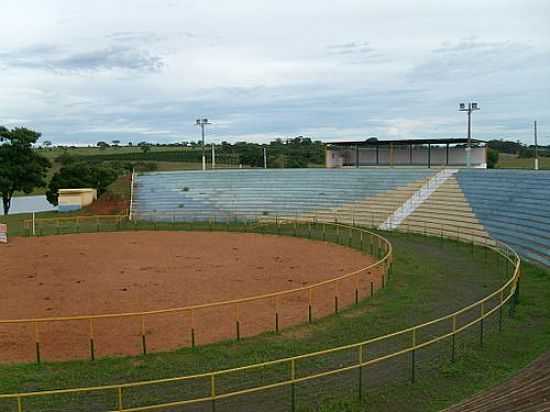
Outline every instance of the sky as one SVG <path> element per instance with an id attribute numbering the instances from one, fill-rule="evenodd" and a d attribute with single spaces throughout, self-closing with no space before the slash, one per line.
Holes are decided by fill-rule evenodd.
<path id="1" fill-rule="evenodd" d="M 550 0 L 458 0 L 340 0 L 210 1 L 186 0 L 0 0 L 0 124 L 10 128 L 22 126 L 36 130 L 55 144 L 94 145 L 98 140 L 129 142 L 147 141 L 165 143 L 199 139 L 200 134 L 194 119 L 206 117 L 213 123 L 207 130 L 207 141 L 265 141 L 302 135 L 325 141 L 363 139 L 373 136 L 383 139 L 465 137 L 467 115 L 458 111 L 459 102 L 478 102 L 481 110 L 472 115 L 472 136 L 482 139 L 501 138 L 533 142 L 532 122 L 538 119 L 540 144 L 550 144 Z"/>

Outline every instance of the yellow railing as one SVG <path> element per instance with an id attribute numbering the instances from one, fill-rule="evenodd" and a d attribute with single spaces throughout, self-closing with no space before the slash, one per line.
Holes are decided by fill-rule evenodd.
<path id="1" fill-rule="evenodd" d="M 521 261 L 517 253 L 505 244 L 497 241 L 480 243 L 474 239 L 471 243 L 493 250 L 498 262 L 504 261 L 507 280 L 500 288 L 478 301 L 449 314 L 427 322 L 385 335 L 356 343 L 307 354 L 229 369 L 171 378 L 122 384 L 48 391 L 20 393 L 0 395 L 0 400 L 10 399 L 17 404 L 18 412 L 26 411 L 23 403 L 28 399 L 34 399 L 75 394 L 82 395 L 101 392 L 113 399 L 116 404 L 115 410 L 121 412 L 133 412 L 159 410 L 184 405 L 209 402 L 215 407 L 216 402 L 223 399 L 270 390 L 282 387 L 290 387 L 291 410 L 295 410 L 296 392 L 296 384 L 351 371 L 358 371 L 359 393 L 362 393 L 361 385 L 364 368 L 391 359 L 404 355 L 410 355 L 411 381 L 415 380 L 416 352 L 429 346 L 447 339 L 451 340 L 452 353 L 451 358 L 455 357 L 455 337 L 475 325 L 480 324 L 480 339 L 483 344 L 484 328 L 484 321 L 490 316 L 497 313 L 499 317 L 499 328 L 501 324 L 503 306 L 509 302 L 513 304 L 517 295 Z M 147 390 L 159 385 L 194 382 L 203 381 L 209 390 L 201 395 L 184 398 L 185 391 L 180 392 L 181 400 L 171 401 L 152 401 L 139 405 L 127 405 L 131 402 L 126 396 L 127 392 L 143 388 Z M 305 374 L 298 374 L 298 364 L 310 360 L 320 363 L 328 362 L 332 356 L 342 354 L 349 358 L 349 352 L 356 355 L 344 365 L 340 361 L 319 371 L 308 370 Z M 258 373 L 266 373 L 265 379 L 255 380 L 248 386 L 227 389 L 227 380 L 238 379 L 242 374 L 251 375 Z M 396 339 L 401 339 L 403 346 L 369 359 L 370 349 L 378 343 L 391 348 Z M 275 374 L 273 368 L 280 368 L 278 378 L 268 383 L 263 383 L 271 376 L 268 372 Z M 383 258 L 390 259 L 391 253 Z M 343 228 L 350 228 L 339 224 Z"/>
<path id="2" fill-rule="evenodd" d="M 140 325 L 141 345 L 144 355 L 148 352 L 147 338 L 147 326 L 155 323 L 155 317 L 170 314 L 178 314 L 188 319 L 190 344 L 194 347 L 198 342 L 198 332 L 201 326 L 197 319 L 203 310 L 218 309 L 221 314 L 231 311 L 234 315 L 234 335 L 224 337 L 225 339 L 234 338 L 241 339 L 241 322 L 243 315 L 254 314 L 254 308 L 247 310 L 246 304 L 262 302 L 272 305 L 273 317 L 273 331 L 279 332 L 279 315 L 284 307 L 285 299 L 291 297 L 302 299 L 308 304 L 304 319 L 312 323 L 314 306 L 314 295 L 323 297 L 328 289 L 334 289 L 334 311 L 338 312 L 341 302 L 338 297 L 351 287 L 357 304 L 360 298 L 372 295 L 376 289 L 385 285 L 392 261 L 392 246 L 384 237 L 360 228 L 328 223 L 301 222 L 278 219 L 274 227 L 280 232 L 281 226 L 293 225 L 295 236 L 300 223 L 310 238 L 316 228 L 323 241 L 332 230 L 339 242 L 345 233 L 350 243 L 354 238 L 360 249 L 369 251 L 376 256 L 377 261 L 365 267 L 324 281 L 301 287 L 242 298 L 173 308 L 135 312 L 50 317 L 0 320 L 0 326 L 32 325 L 36 361 L 40 362 L 42 358 L 41 346 L 44 324 L 57 324 L 61 322 L 87 322 L 90 358 L 95 360 L 96 352 L 97 325 L 99 321 L 111 319 L 138 319 Z M 123 228 L 119 225 L 125 217 L 119 216 L 99 216 L 95 217 L 64 218 L 44 219 L 34 223 L 40 225 L 55 223 L 57 229 L 61 230 L 60 222 L 72 222 L 79 225 L 87 220 L 100 225 L 101 220 L 115 222 L 117 230 Z M 371 278 L 369 287 L 360 288 L 360 281 L 373 273 L 375 279 Z M 352 281 L 353 285 L 349 284 L 348 280 Z M 185 342 L 179 342 L 180 347 Z"/>

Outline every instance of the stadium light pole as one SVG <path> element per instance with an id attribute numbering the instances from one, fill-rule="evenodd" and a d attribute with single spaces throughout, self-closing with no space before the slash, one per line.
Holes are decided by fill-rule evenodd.
<path id="1" fill-rule="evenodd" d="M 534 137 L 535 151 L 534 170 L 538 170 L 539 168 L 538 148 L 537 128 L 537 122 L 535 119 L 534 124 Z"/>
<path id="2" fill-rule="evenodd" d="M 201 133 L 202 141 L 201 139 L 202 151 L 202 171 L 206 170 L 206 164 L 205 143 L 205 129 L 206 125 L 208 125 L 213 124 L 209 122 L 207 118 L 203 118 L 201 119 L 197 119 L 195 125 L 201 127 Z"/>
<path id="3" fill-rule="evenodd" d="M 466 105 L 465 103 L 459 103 L 459 111 L 467 112 L 468 117 L 467 138 L 468 139 L 466 151 L 466 164 L 469 169 L 471 166 L 471 115 L 473 111 L 481 110 L 480 109 L 477 102 L 471 102 Z"/>

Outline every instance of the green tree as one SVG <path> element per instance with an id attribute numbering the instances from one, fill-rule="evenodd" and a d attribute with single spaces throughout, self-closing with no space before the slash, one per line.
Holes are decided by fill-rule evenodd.
<path id="1" fill-rule="evenodd" d="M 11 205 L 12 198 L 15 192 L 20 191 L 28 194 L 32 192 L 34 188 L 46 186 L 46 176 L 50 163 L 47 159 L 33 150 L 32 145 L 35 144 L 41 135 L 40 133 L 24 128 L 15 128 L 11 130 L 0 126 L 0 193 L 2 197 L 4 214 L 7 215 Z"/>
<path id="2" fill-rule="evenodd" d="M 491 148 L 487 148 L 487 168 L 491 169 L 495 168 L 498 162 L 499 158 L 499 152 L 496 150 Z"/>
<path id="3" fill-rule="evenodd" d="M 151 149 L 151 144 L 147 142 L 139 142 L 138 145 L 144 153 L 148 153 Z"/>
<path id="4" fill-rule="evenodd" d="M 69 162 L 56 172 L 49 183 L 46 195 L 49 202 L 54 205 L 58 205 L 58 193 L 59 189 L 79 188 L 94 188 L 98 191 L 98 196 L 106 192 L 108 186 L 115 181 L 121 172 L 121 170 L 108 164 L 92 164 L 85 162 Z"/>

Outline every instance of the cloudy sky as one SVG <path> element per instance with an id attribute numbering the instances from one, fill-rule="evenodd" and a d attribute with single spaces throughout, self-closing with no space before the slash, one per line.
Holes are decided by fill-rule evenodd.
<path id="1" fill-rule="evenodd" d="M 465 135 L 466 115 L 456 110 L 460 101 L 478 101 L 482 110 L 472 118 L 475 138 L 510 138 L 531 141 L 533 120 L 538 118 L 545 144 L 550 144 L 550 0 L 419 1 L 405 0 L 276 0 L 272 1 L 160 0 L 0 0 L 0 125 L 31 127 L 56 144 L 92 144 L 99 140 L 171 142 L 198 138 L 198 130 L 192 125 L 197 117 L 208 117 L 214 124 L 208 132 L 213 140 L 242 140 L 267 141 L 276 137 L 310 136 L 325 141 L 376 136 L 380 138 L 461 137 Z"/>

